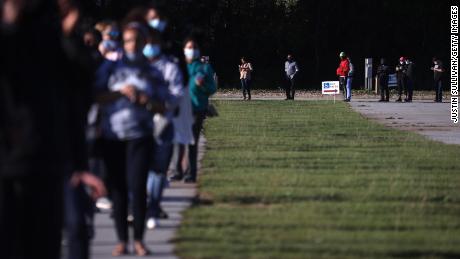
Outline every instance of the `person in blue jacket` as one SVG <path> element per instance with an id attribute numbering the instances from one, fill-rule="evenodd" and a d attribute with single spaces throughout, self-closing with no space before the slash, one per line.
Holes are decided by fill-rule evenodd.
<path id="1" fill-rule="evenodd" d="M 115 257 L 128 253 L 128 202 L 131 202 L 134 219 L 134 253 L 140 257 L 150 253 L 143 243 L 143 237 L 145 229 L 146 205 L 146 181 L 152 155 L 153 141 L 153 117 L 155 113 L 164 113 L 164 104 L 169 97 L 169 92 L 162 79 L 161 72 L 152 67 L 142 53 L 148 34 L 147 25 L 135 22 L 127 24 L 123 30 L 123 58 L 116 61 L 105 61 L 97 71 L 95 84 L 96 98 L 102 106 L 101 126 L 104 143 L 102 151 L 107 170 L 108 177 L 107 181 L 113 203 L 115 226 L 119 242 L 111 254 Z"/>
<path id="2" fill-rule="evenodd" d="M 194 118 L 193 130 L 194 140 L 194 144 L 189 145 L 189 154 L 190 170 L 189 174 L 185 177 L 184 181 L 190 183 L 196 182 L 197 174 L 197 161 L 199 137 L 202 128 L 209 102 L 209 97 L 216 92 L 217 87 L 214 78 L 214 71 L 210 65 L 210 64 L 200 62 L 200 49 L 196 40 L 192 38 L 189 38 L 184 41 L 184 54 L 187 65 L 187 68 L 189 76 L 189 80 L 188 85 L 191 98 Z"/>

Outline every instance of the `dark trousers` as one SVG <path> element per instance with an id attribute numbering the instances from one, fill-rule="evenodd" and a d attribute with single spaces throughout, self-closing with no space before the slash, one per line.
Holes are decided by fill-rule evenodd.
<path id="1" fill-rule="evenodd" d="M 379 81 L 379 83 L 381 99 L 382 100 L 388 101 L 389 99 L 389 91 L 388 82 L 388 78 L 381 78 Z"/>
<path id="2" fill-rule="evenodd" d="M 170 139 L 160 144 L 155 142 L 154 144 L 152 169 L 154 172 L 149 173 L 149 178 L 148 184 L 149 196 L 147 216 L 148 218 L 152 217 L 156 218 L 160 210 L 160 205 L 163 195 L 164 188 L 166 187 L 167 181 L 166 176 L 172 156 L 173 150 L 172 137 L 173 139 L 174 131 L 172 124 L 168 129 L 170 132 Z"/>
<path id="3" fill-rule="evenodd" d="M 435 101 L 440 102 L 442 102 L 442 80 L 439 79 L 434 81 L 434 86 L 436 94 Z"/>
<path id="4" fill-rule="evenodd" d="M 205 117 L 205 112 L 199 112 L 194 114 L 195 121 L 192 128 L 194 137 L 195 143 L 194 145 L 189 145 L 189 155 L 190 171 L 190 175 L 191 179 L 196 180 L 197 174 L 197 170 L 198 150 L 199 140 L 201 129 L 202 129 Z"/>
<path id="5" fill-rule="evenodd" d="M 399 97 L 400 99 L 403 93 L 406 89 L 406 78 L 402 76 L 401 76 L 397 78 L 397 88 Z"/>
<path id="6" fill-rule="evenodd" d="M 26 179 L 0 179 L 0 257 L 6 259 L 24 259 L 41 258 L 56 259 L 60 258 L 61 237 L 63 204 L 62 196 L 63 188 L 63 181 L 57 176 L 47 177 L 29 177 Z"/>
<path id="7" fill-rule="evenodd" d="M 152 156 L 153 140 L 151 137 L 125 141 L 119 141 L 107 140 L 104 142 L 103 155 L 107 170 L 107 185 L 110 190 L 111 196 L 113 203 L 113 209 L 116 231 L 119 241 L 124 242 L 128 242 L 128 224 L 127 220 L 128 212 L 128 201 L 131 202 L 134 219 L 134 239 L 141 242 L 143 238 L 146 213 L 146 185 L 148 172 Z M 130 193 L 130 199 L 127 198 Z"/>
<path id="8" fill-rule="evenodd" d="M 414 80 L 408 77 L 406 81 L 406 99 L 410 101 L 412 100 L 413 96 Z"/>
<path id="9" fill-rule="evenodd" d="M 86 192 L 84 186 L 81 184 L 75 187 L 69 183 L 65 183 L 64 192 L 64 198 L 65 202 L 64 206 L 65 210 L 64 214 L 65 234 L 67 242 L 67 258 L 72 259 L 85 259 L 89 258 L 89 243 L 94 233 L 92 222 L 93 222 L 94 208 L 94 203 Z"/>
<path id="10" fill-rule="evenodd" d="M 286 88 L 285 86 L 286 94 L 286 98 L 289 99 L 294 99 L 295 93 L 295 77 L 291 78 L 288 76 L 286 76 Z"/>
<path id="11" fill-rule="evenodd" d="M 346 95 L 347 91 L 346 87 L 347 83 L 347 77 L 340 76 L 339 79 L 339 86 L 342 91 L 343 91 L 344 99 L 346 99 Z"/>
<path id="12" fill-rule="evenodd" d="M 245 97 L 246 99 L 246 92 L 248 96 L 249 101 L 251 98 L 251 92 L 250 85 L 251 81 L 248 79 L 241 79 L 241 85 L 244 99 Z"/>

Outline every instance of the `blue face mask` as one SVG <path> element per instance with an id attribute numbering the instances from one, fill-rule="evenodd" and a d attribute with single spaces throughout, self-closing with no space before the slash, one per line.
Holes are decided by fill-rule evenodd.
<path id="1" fill-rule="evenodd" d="M 165 21 L 158 19 L 160 18 L 156 18 L 154 19 L 153 19 L 148 22 L 151 28 L 152 27 L 153 29 L 157 29 L 158 31 L 163 32 L 165 30 L 166 26 L 167 25 Z"/>
<path id="2" fill-rule="evenodd" d="M 160 55 L 161 53 L 161 49 L 159 44 L 146 44 L 143 50 L 143 52 L 144 56 L 150 59 L 150 58 L 154 58 Z"/>
<path id="3" fill-rule="evenodd" d="M 200 54 L 200 51 L 197 49 L 193 49 L 188 48 L 184 49 L 184 55 L 186 59 L 193 60 L 199 58 Z"/>

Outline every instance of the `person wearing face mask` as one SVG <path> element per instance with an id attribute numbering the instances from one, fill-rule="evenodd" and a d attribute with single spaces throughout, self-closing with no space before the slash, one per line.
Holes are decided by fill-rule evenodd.
<path id="1" fill-rule="evenodd" d="M 122 55 L 122 49 L 120 46 L 118 39 L 120 35 L 117 24 L 114 22 L 109 21 L 104 23 L 100 23 L 95 26 L 101 33 L 102 36 L 102 40 L 99 45 L 98 49 L 102 56 L 106 59 L 113 61 L 120 59 Z"/>
<path id="2" fill-rule="evenodd" d="M 285 63 L 286 84 L 286 99 L 284 100 L 294 100 L 295 92 L 295 78 L 298 72 L 299 72 L 299 68 L 296 61 L 295 61 L 293 56 L 290 53 L 287 57 L 287 61 Z"/>
<path id="3" fill-rule="evenodd" d="M 380 92 L 381 97 L 379 101 L 380 102 L 388 102 L 389 100 L 389 90 L 388 83 L 389 79 L 390 69 L 388 65 L 386 65 L 386 61 L 383 57 L 380 61 L 380 64 L 377 70 L 377 74 L 379 82 Z"/>
<path id="4" fill-rule="evenodd" d="M 184 42 L 184 54 L 187 65 L 187 67 L 189 78 L 188 86 L 191 99 L 194 118 L 193 130 L 194 140 L 194 144 L 189 145 L 189 156 L 190 170 L 189 175 L 186 175 L 185 182 L 192 183 L 196 182 L 197 174 L 197 162 L 199 137 L 203 124 L 206 115 L 206 111 L 209 103 L 209 97 L 217 91 L 216 83 L 214 79 L 214 71 L 210 65 L 211 64 L 205 64 L 200 61 L 200 49 L 195 39 L 191 38 L 187 38 Z"/>
<path id="5" fill-rule="evenodd" d="M 434 88 L 436 93 L 435 102 L 442 102 L 442 83 L 443 75 L 445 71 L 443 64 L 441 60 L 435 57 L 433 59 L 434 66 L 430 68 L 433 71 L 434 75 Z"/>
<path id="6" fill-rule="evenodd" d="M 347 88 L 347 78 L 349 74 L 350 70 L 350 64 L 349 60 L 346 55 L 345 52 L 341 52 L 339 55 L 341 61 L 340 62 L 339 66 L 336 71 L 337 76 L 339 76 L 339 80 L 340 88 L 343 89 L 344 93 L 348 92 L 347 91 L 346 86 Z M 350 100 L 346 98 L 346 94 L 345 97 L 345 101 L 347 102 L 351 101 Z"/>
<path id="7" fill-rule="evenodd" d="M 162 17 L 160 12 L 157 7 L 151 6 L 147 9 L 146 15 L 145 13 L 145 18 L 147 21 L 150 27 L 159 31 L 162 33 L 165 31 L 167 25 L 167 21 Z"/>
<path id="8" fill-rule="evenodd" d="M 115 61 L 105 61 L 100 67 L 96 73 L 95 89 L 96 99 L 101 105 L 101 127 L 103 142 L 102 155 L 106 165 L 107 173 L 107 181 L 113 203 L 113 213 L 117 236 L 119 241 L 112 253 L 113 256 L 120 256 L 128 253 L 128 201 L 132 203 L 134 235 L 134 253 L 139 256 L 144 256 L 150 253 L 143 243 L 143 238 L 145 227 L 146 205 L 146 188 L 147 176 L 152 157 L 153 141 L 152 133 L 154 125 L 151 115 L 164 112 L 165 102 L 170 99 L 169 92 L 162 79 L 161 72 L 152 67 L 142 53 L 145 45 L 148 34 L 146 25 L 138 23 L 128 23 L 123 30 L 123 44 L 124 54 L 122 59 Z"/>
<path id="9" fill-rule="evenodd" d="M 190 95 L 184 86 L 182 73 L 178 65 L 170 58 L 162 53 L 162 44 L 160 32 L 155 30 L 151 30 L 149 41 L 144 48 L 143 53 L 154 68 L 161 72 L 163 79 L 168 87 L 170 94 L 173 98 L 167 101 L 165 114 L 162 118 L 165 122 L 166 126 L 161 129 L 155 130 L 156 134 L 154 148 L 154 160 L 148 182 L 149 198 L 147 216 L 147 226 L 150 230 L 156 226 L 156 218 L 166 219 L 168 216 L 160 206 L 163 191 L 167 183 L 166 174 L 171 160 L 173 148 L 173 144 L 187 145 L 193 143 L 192 124 L 193 124 L 191 106 Z M 154 118 L 159 120 L 161 118 Z"/>
<path id="10" fill-rule="evenodd" d="M 406 65 L 406 87 L 407 85 L 406 98 L 403 100 L 406 102 L 412 102 L 414 85 L 415 79 L 415 64 L 408 58 L 407 57 L 405 61 Z"/>
<path id="11" fill-rule="evenodd" d="M 399 62 L 396 66 L 395 70 L 396 72 L 397 80 L 398 100 L 397 98 L 396 102 L 402 102 L 402 97 L 403 91 L 407 91 L 406 87 L 407 79 L 407 66 L 404 57 L 400 57 Z"/>

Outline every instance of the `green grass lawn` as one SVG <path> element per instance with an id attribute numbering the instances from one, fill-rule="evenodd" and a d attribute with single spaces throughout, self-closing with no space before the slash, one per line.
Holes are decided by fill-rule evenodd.
<path id="1" fill-rule="evenodd" d="M 368 120 L 351 110 L 346 104 L 321 101 L 294 102 L 274 101 L 213 101 L 221 116 L 207 120 L 205 131 L 208 142 L 200 184 L 200 202 L 186 212 L 185 219 L 177 238 L 177 252 L 183 258 L 386 258 L 391 257 L 414 258 L 460 258 L 460 147 L 430 141 L 414 133 L 389 129 Z"/>

